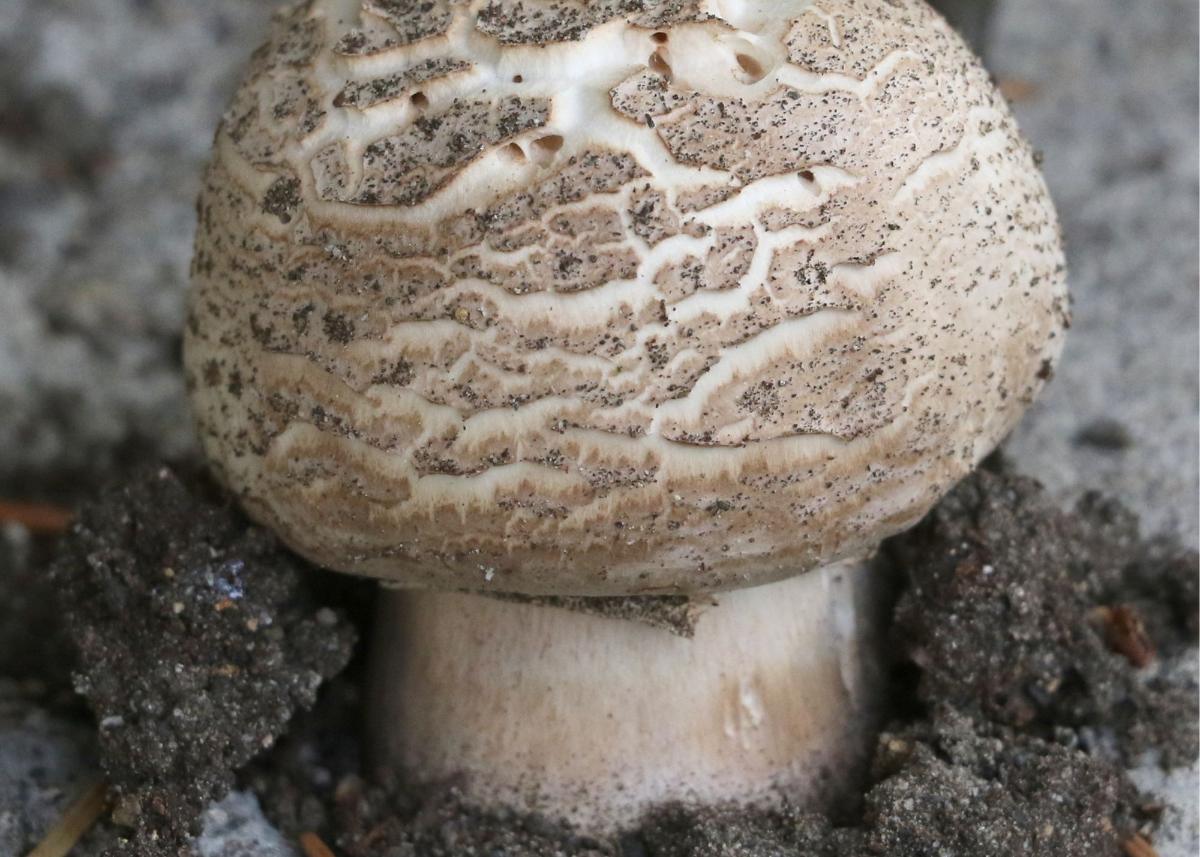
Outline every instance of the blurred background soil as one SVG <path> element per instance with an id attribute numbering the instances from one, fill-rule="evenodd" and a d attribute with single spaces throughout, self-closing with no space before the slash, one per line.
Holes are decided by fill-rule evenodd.
<path id="1" fill-rule="evenodd" d="M 71 504 L 105 478 L 149 457 L 176 456 L 193 447 L 179 364 L 179 336 L 199 180 L 217 118 L 275 4 L 261 0 L 0 0 L 0 497 L 42 498 Z M 1075 322 L 1057 377 L 1006 447 L 1018 470 L 1039 478 L 1062 503 L 1095 488 L 1120 498 L 1141 516 L 1145 533 L 1168 532 L 1193 549 L 1198 541 L 1197 331 L 1198 301 L 1197 5 L 1192 0 L 998 0 L 982 51 L 1043 161 L 1066 236 Z M 89 736 L 18 700 L 14 680 L 0 679 L 0 855 L 10 854 L 57 815 L 88 769 Z M 1138 784 L 1168 797 L 1168 831 L 1158 848 L 1162 857 L 1196 854 L 1195 767 L 1164 772 L 1149 764 L 1136 771 Z M 279 854 L 250 797 L 237 794 L 209 812 L 204 853 Z M 39 550 L 18 527 L 0 531 L 0 575 L 17 576 Z M 8 641 L 0 630 L 10 660 L 36 641 Z M 30 603 L 28 616 L 49 607 Z"/>

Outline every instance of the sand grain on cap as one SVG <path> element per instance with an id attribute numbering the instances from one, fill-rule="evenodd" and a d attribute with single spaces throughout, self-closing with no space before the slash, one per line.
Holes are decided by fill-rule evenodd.
<path id="1" fill-rule="evenodd" d="M 187 338 L 188 381 L 207 452 L 249 511 L 321 565 L 415 584 L 573 595 L 703 591 L 761 582 L 863 551 L 913 521 L 1005 435 L 1052 371 L 1068 316 L 1057 222 L 1029 150 L 983 70 L 942 20 L 917 0 L 818 0 L 814 2 L 450 2 L 312 0 L 281 14 L 224 119 L 202 197 Z"/>

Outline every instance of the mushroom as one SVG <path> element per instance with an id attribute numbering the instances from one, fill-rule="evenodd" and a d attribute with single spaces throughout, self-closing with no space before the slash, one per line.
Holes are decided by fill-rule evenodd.
<path id="1" fill-rule="evenodd" d="M 426 780 L 460 775 L 470 801 L 538 810 L 600 833 L 622 828 L 659 801 L 827 806 L 855 782 L 885 708 L 878 647 L 887 578 L 869 559 L 882 539 L 911 525 L 1003 439 L 1052 372 L 1068 317 L 1059 228 L 1032 155 L 984 70 L 943 21 L 920 0 L 594 0 L 489 0 L 311 0 L 280 15 L 223 120 L 202 196 L 184 353 L 192 403 L 210 463 L 251 515 L 316 564 L 385 581 L 373 654 L 369 732 L 378 759 Z M 548 604 L 546 596 L 690 598 L 700 611 L 690 638 L 634 622 Z"/>

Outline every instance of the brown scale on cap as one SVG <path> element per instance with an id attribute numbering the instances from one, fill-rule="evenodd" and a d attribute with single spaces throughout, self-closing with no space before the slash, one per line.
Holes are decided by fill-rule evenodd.
<path id="1" fill-rule="evenodd" d="M 762 582 L 863 552 L 916 519 L 1005 435 L 1037 392 L 1060 349 L 1068 314 L 1057 222 L 1029 150 L 982 69 L 940 19 L 918 0 L 801 0 L 772 4 L 616 0 L 601 2 L 313 0 L 281 15 L 225 118 L 203 195 L 186 346 L 190 388 L 205 446 L 221 478 L 293 547 L 323 565 L 413 585 L 570 595 L 705 591 Z"/>

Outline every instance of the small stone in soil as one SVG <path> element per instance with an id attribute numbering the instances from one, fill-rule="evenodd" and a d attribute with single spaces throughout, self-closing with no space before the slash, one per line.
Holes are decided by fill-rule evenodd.
<path id="1" fill-rule="evenodd" d="M 1076 434 L 1075 439 L 1078 444 L 1092 447 L 1105 451 L 1120 451 L 1131 447 L 1134 443 L 1133 438 L 1123 423 L 1110 419 L 1098 419 L 1086 425 Z"/>

